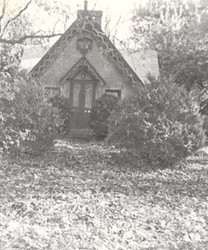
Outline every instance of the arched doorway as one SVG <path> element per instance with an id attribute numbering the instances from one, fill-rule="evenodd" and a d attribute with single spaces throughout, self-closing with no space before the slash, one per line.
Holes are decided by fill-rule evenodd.
<path id="1" fill-rule="evenodd" d="M 85 129 L 90 128 L 90 127 L 89 123 L 91 110 L 94 104 L 95 100 L 96 84 L 96 80 L 92 78 L 92 77 L 89 72 L 88 72 L 84 69 L 83 69 L 72 79 L 70 79 L 70 100 L 72 112 L 72 115 L 71 128 L 81 129 Z"/>

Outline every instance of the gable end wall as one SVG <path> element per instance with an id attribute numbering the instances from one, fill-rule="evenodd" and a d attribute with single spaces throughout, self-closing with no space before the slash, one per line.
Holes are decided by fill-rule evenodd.
<path id="1" fill-rule="evenodd" d="M 118 67 L 103 55 L 103 51 L 99 47 L 96 41 L 93 36 L 88 34 L 83 34 L 85 35 L 93 40 L 92 49 L 86 54 L 86 58 L 89 62 L 91 64 L 104 80 L 106 84 L 104 88 L 101 84 L 97 89 L 96 98 L 105 92 L 105 89 L 118 89 L 122 91 L 122 97 L 130 94 L 131 90 L 130 83 L 127 82 L 127 78 L 124 75 L 118 68 Z M 58 58 L 53 62 L 52 61 L 50 66 L 43 76 L 45 86 L 60 86 L 60 81 L 67 72 L 81 59 L 82 55 L 77 49 L 77 40 L 81 36 L 77 34 L 73 36 L 67 44 L 67 45 Z"/>

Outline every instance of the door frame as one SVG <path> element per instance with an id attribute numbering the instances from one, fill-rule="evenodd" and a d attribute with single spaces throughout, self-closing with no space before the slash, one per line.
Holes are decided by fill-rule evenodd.
<path id="1" fill-rule="evenodd" d="M 83 119 L 85 119 L 84 115 L 85 116 L 90 116 L 91 110 L 94 105 L 95 101 L 96 93 L 96 89 L 97 85 L 95 80 L 75 79 L 70 79 L 70 99 L 71 109 L 73 113 L 78 112 L 83 115 Z M 81 100 L 81 106 L 79 102 L 78 107 L 73 107 L 74 90 L 74 86 L 77 82 L 78 83 L 81 85 L 81 91 L 83 91 L 82 96 L 83 94 L 83 100 Z M 86 84 L 92 84 L 92 97 L 91 108 L 86 108 L 85 105 L 85 99 L 86 95 L 85 88 Z M 73 120 L 73 117 L 72 118 Z M 73 122 L 72 123 L 73 125 Z"/>

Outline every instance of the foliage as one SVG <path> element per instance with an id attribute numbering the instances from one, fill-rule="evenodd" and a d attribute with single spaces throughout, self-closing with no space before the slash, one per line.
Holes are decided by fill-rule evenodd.
<path id="1" fill-rule="evenodd" d="M 0 43 L 9 44 L 13 45 L 16 44 L 21 44 L 30 42 L 38 44 L 44 41 L 47 42 L 51 37 L 60 36 L 65 29 L 65 26 L 69 18 L 70 12 L 69 5 L 64 1 L 60 1 L 52 0 L 49 5 L 48 0 L 21 0 L 17 1 L 15 0 L 11 2 L 6 0 L 2 0 L 0 3 Z"/>
<path id="2" fill-rule="evenodd" d="M 207 38 L 208 16 L 208 7 L 207 0 L 193 1 L 187 0 L 183 1 L 177 0 L 172 0 L 168 1 L 162 0 L 149 0 L 146 6 L 141 6 L 135 10 L 132 20 L 133 22 L 133 40 L 135 41 L 137 49 L 152 49 L 158 51 L 158 57 L 160 70 L 160 74 L 164 77 L 168 78 L 180 85 L 184 85 L 189 91 L 195 89 L 197 90 L 201 107 L 201 113 L 208 115 L 208 73 L 207 69 L 208 65 L 208 57 L 207 53 L 208 47 Z M 204 127 L 207 127 L 205 123 Z"/>
<path id="3" fill-rule="evenodd" d="M 107 147 L 100 143 L 94 143 L 81 144 L 68 142 L 65 154 L 54 152 L 46 158 L 41 160 L 10 162 L 1 161 L 0 176 L 0 191 L 1 195 L 0 204 L 0 249 L 61 249 L 93 249 L 112 250 L 127 249 L 132 250 L 145 249 L 202 250 L 207 249 L 208 237 L 207 210 L 208 201 L 207 197 L 208 187 L 207 156 L 189 159 L 189 163 L 179 169 L 169 169 L 145 172 L 133 171 L 124 165 L 117 167 L 113 165 L 109 158 L 112 148 Z M 196 158 L 200 163 L 195 163 Z"/>
<path id="4" fill-rule="evenodd" d="M 48 104 L 44 91 L 40 84 L 34 81 L 30 80 L 30 82 L 23 79 L 16 80 L 16 84 L 17 88 L 13 89 L 14 99 L 6 99 L 2 98 L 0 99 L 1 105 L 1 119 L 0 124 L 1 128 L 0 139 L 3 152 L 12 154 L 14 156 L 24 152 L 36 155 L 42 153 L 51 146 L 54 138 L 53 121 L 52 106 Z"/>
<path id="5" fill-rule="evenodd" d="M 15 45 L 17 46 L 13 46 L 5 44 L 0 44 L 0 69 L 1 75 L 3 75 L 11 78 L 10 79 L 11 81 L 12 76 L 16 75 L 18 71 L 21 60 L 22 51 L 21 46 Z"/>
<path id="6" fill-rule="evenodd" d="M 107 136 L 108 132 L 108 119 L 113 109 L 116 108 L 116 107 L 118 103 L 118 98 L 115 96 L 107 94 L 103 94 L 96 102 L 95 105 L 92 110 L 90 120 L 90 124 L 95 134 L 98 139 L 103 139 Z"/>
<path id="7" fill-rule="evenodd" d="M 158 54 L 160 70 L 161 75 L 187 87 L 190 91 L 196 84 L 200 91 L 207 87 L 207 81 L 208 77 L 207 70 L 207 64 L 208 60 L 207 51 L 207 24 L 208 18 L 207 11 L 208 5 L 203 3 L 202 1 L 188 1 L 172 0 L 168 1 L 162 0 L 149 0 L 147 5 L 145 7 L 141 7 L 135 10 L 133 18 L 133 37 L 138 49 L 152 49 L 158 51 Z"/>
<path id="8" fill-rule="evenodd" d="M 16 87 L 15 79 L 17 79 L 18 75 L 19 63 L 20 65 L 21 51 L 22 53 L 21 47 L 17 46 L 13 46 L 4 44 L 0 44 L 0 98 L 11 100 L 14 98 L 14 94 Z"/>
<path id="9" fill-rule="evenodd" d="M 187 92 L 184 88 L 164 79 L 157 80 L 150 78 L 150 84 L 146 84 L 143 89 L 138 89 L 135 95 L 127 99 L 120 105 L 119 110 L 114 111 L 110 118 L 109 132 L 108 141 L 123 149 L 123 155 L 129 158 L 129 163 L 142 167 L 170 167 L 202 146 L 204 142 L 204 132 L 202 128 L 203 120 L 199 112 L 199 106 L 196 101 L 194 96 Z"/>
<path id="10" fill-rule="evenodd" d="M 56 96 L 50 98 L 48 102 L 52 104 L 54 113 L 56 113 L 56 117 L 55 126 L 58 128 L 56 128 L 59 134 L 66 134 L 69 132 L 70 126 L 71 115 L 70 102 L 69 98 L 62 96 L 58 95 L 54 95 Z"/>

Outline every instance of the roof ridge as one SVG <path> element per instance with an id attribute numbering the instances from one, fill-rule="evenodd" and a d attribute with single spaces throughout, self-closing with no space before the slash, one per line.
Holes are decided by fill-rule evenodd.
<path id="1" fill-rule="evenodd" d="M 101 26 L 97 23 L 87 19 L 81 20 L 76 19 L 71 25 L 64 33 L 54 44 L 48 51 L 41 59 L 32 69 L 29 73 L 32 77 L 33 76 L 37 77 L 45 72 L 50 65 L 52 61 L 59 57 L 60 52 L 64 50 L 66 43 L 72 38 L 74 33 L 85 32 L 89 33 L 95 37 L 98 43 L 104 51 L 107 57 L 115 63 L 118 67 L 130 80 L 133 84 L 137 84 L 139 82 L 143 84 L 141 80 L 125 59 L 116 47 L 106 35 L 102 30 Z"/>

